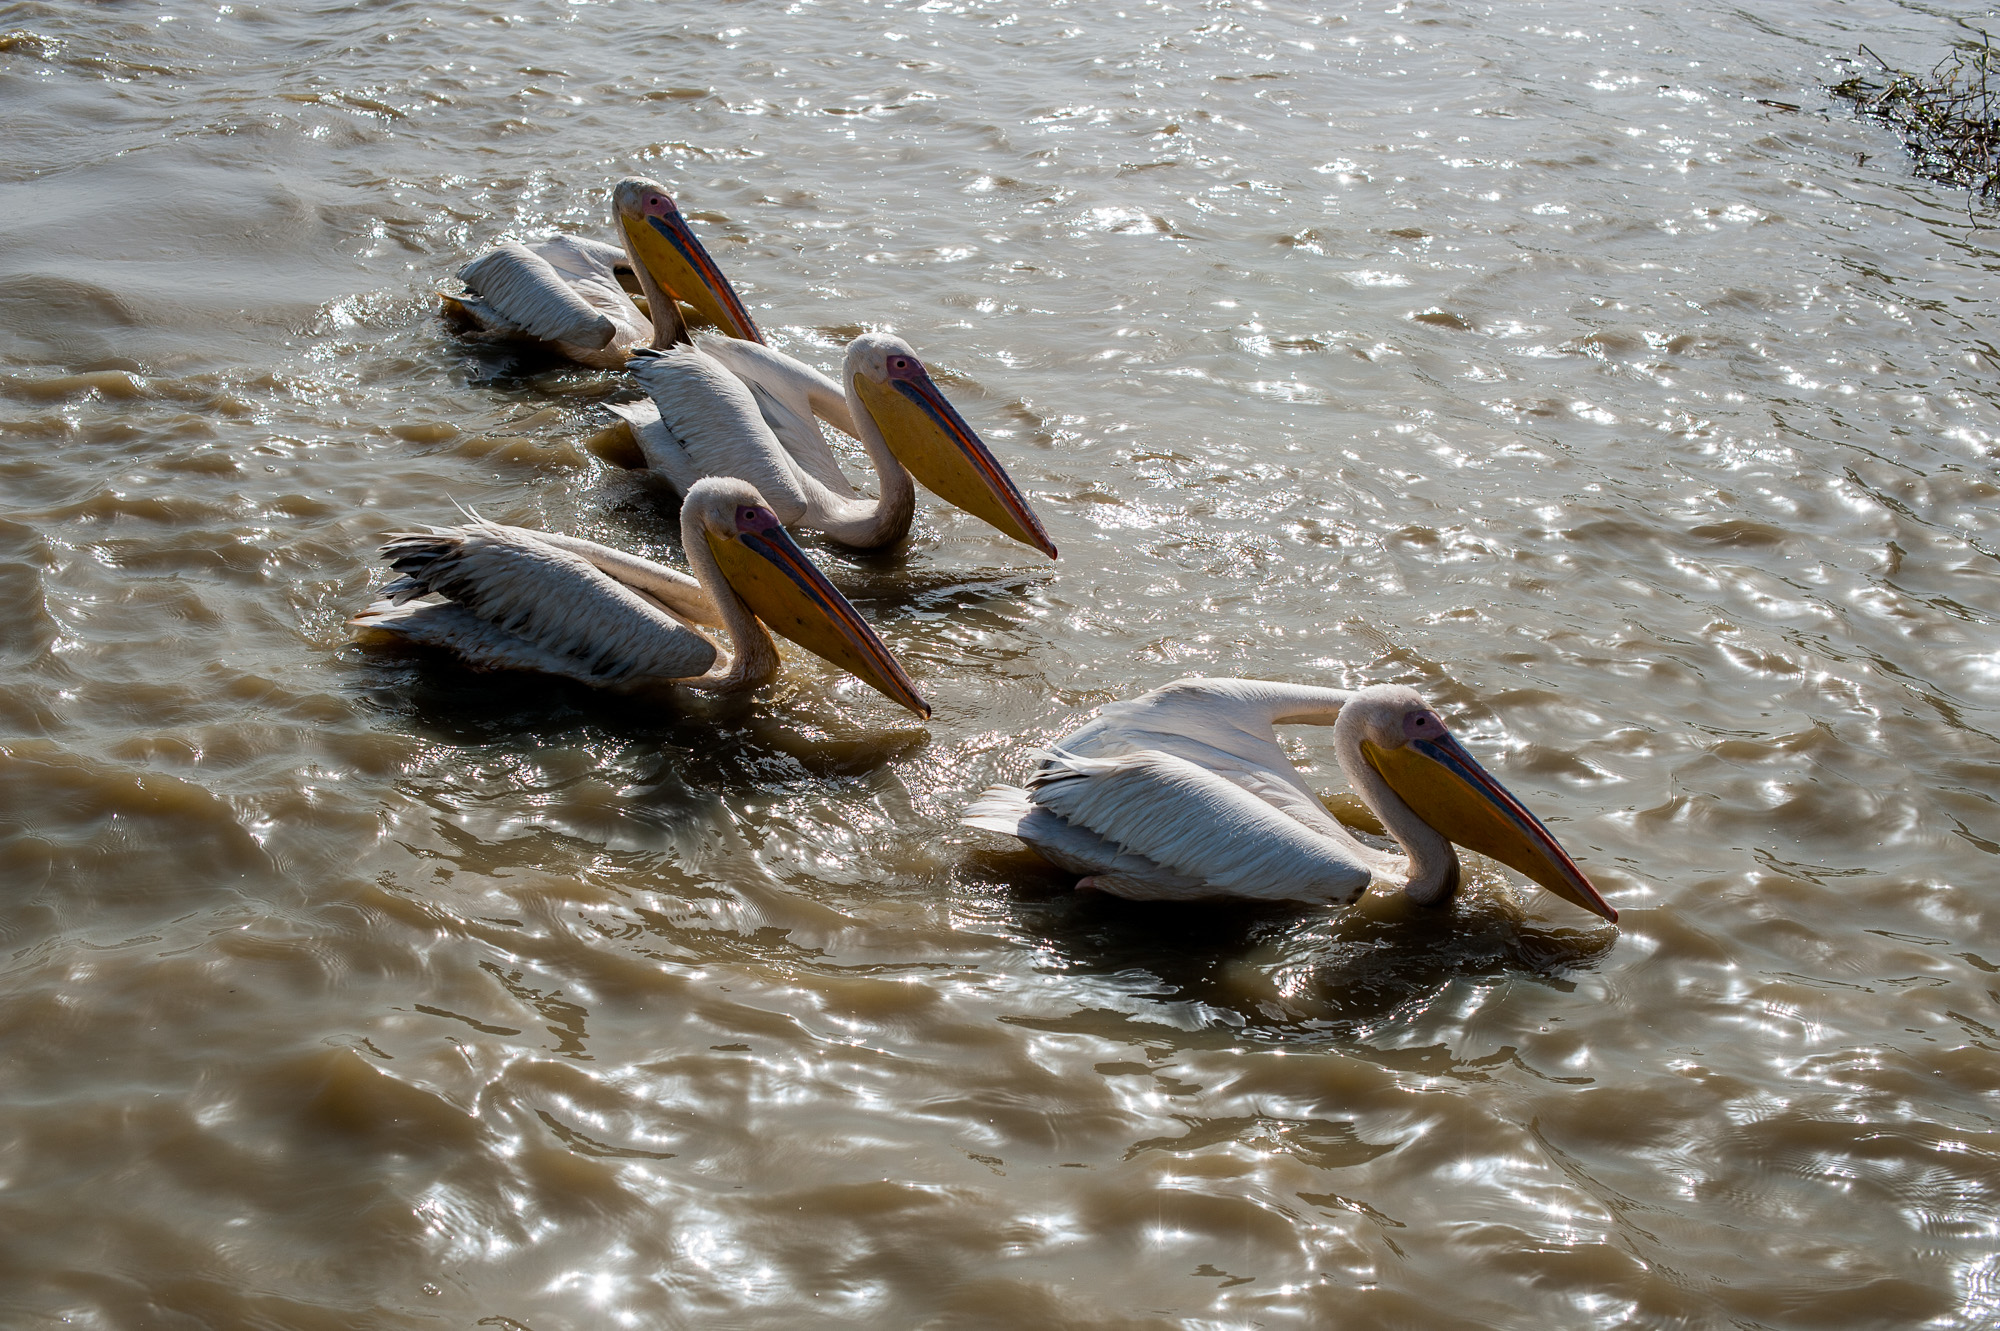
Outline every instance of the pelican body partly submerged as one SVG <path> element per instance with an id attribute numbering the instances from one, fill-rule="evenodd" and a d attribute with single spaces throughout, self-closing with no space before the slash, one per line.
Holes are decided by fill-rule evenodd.
<path id="1" fill-rule="evenodd" d="M 672 340 L 660 330 L 679 324 L 675 301 L 684 302 L 731 336 L 761 343 L 762 337 L 746 307 L 663 188 L 653 181 L 633 176 L 615 184 L 611 212 L 624 249 L 581 237 L 560 234 L 532 245 L 508 242 L 461 268 L 457 275 L 470 294 L 440 294 L 448 315 L 466 336 L 479 340 L 532 342 L 586 366 L 620 369 L 633 348 Z M 643 312 L 619 279 L 631 274 L 648 303 Z"/>
<path id="2" fill-rule="evenodd" d="M 1461 873 L 1453 842 L 1501 861 L 1571 903 L 1613 922 L 1617 916 L 1543 824 L 1473 759 L 1414 690 L 1394 684 L 1347 690 L 1238 679 L 1194 679 L 1112 705 L 1043 753 L 1026 787 L 990 787 L 962 816 L 968 825 L 1013 835 L 1059 867 L 1083 875 L 1078 885 L 1142 901 L 1236 898 L 1346 906 L 1373 885 L 1402 891 L 1422 905 L 1444 905 L 1457 893 Z M 1335 755 L 1351 789 L 1400 846 L 1400 856 L 1368 846 L 1331 816 L 1279 747 L 1273 727 L 1280 724 L 1332 725 Z"/>
<path id="3" fill-rule="evenodd" d="M 877 331 L 854 338 L 845 355 L 844 386 L 770 346 L 722 337 L 636 351 L 628 366 L 650 401 L 611 408 L 628 422 L 647 463 L 681 489 L 704 475 L 733 475 L 755 483 L 786 525 L 813 529 L 854 548 L 875 549 L 906 537 L 914 518 L 916 480 L 950 503 L 1053 558 L 1058 552 L 1024 494 L 939 388 L 907 341 Z M 876 470 L 878 494 L 872 499 L 858 497 L 819 430 L 820 418 L 859 440 Z"/>
<path id="4" fill-rule="evenodd" d="M 532 245 L 506 243 L 459 270 L 467 295 L 440 294 L 449 317 L 469 339 L 530 342 L 592 368 L 632 368 L 651 400 L 611 409 L 628 421 L 647 464 L 683 490 L 703 476 L 735 476 L 756 485 L 786 526 L 810 527 L 854 548 L 877 549 L 907 536 L 915 513 L 914 482 L 1053 558 L 1057 550 L 1024 494 L 943 394 L 909 344 L 889 333 L 863 334 L 847 349 L 844 385 L 768 345 L 734 289 L 660 184 L 633 176 L 613 187 L 612 214 L 623 248 L 563 234 Z M 877 496 L 860 498 L 821 435 L 819 419 L 859 440 L 877 474 Z M 698 348 L 688 339 L 678 306 L 689 304 L 726 336 L 705 338 Z M 644 311 L 623 288 L 629 274 L 647 301 Z"/>
<path id="5" fill-rule="evenodd" d="M 752 690 L 774 679 L 780 660 L 766 626 L 847 671 L 922 717 L 930 710 L 895 657 L 785 531 L 751 485 L 713 477 L 690 489 L 681 513 L 683 544 L 694 578 L 649 560 L 578 538 L 476 520 L 464 526 L 390 535 L 381 551 L 399 574 L 353 623 L 454 652 L 474 668 L 540 671 L 596 686 L 622 689 L 672 682 L 719 694 Z M 727 630 L 728 651 L 696 626 Z"/>

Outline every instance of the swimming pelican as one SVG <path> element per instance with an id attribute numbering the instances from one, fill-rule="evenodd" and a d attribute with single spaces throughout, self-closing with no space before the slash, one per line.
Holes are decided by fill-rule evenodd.
<path id="1" fill-rule="evenodd" d="M 1390 684 L 1347 690 L 1239 679 L 1186 680 L 1113 705 L 1045 752 L 1026 789 L 995 785 L 965 810 L 964 824 L 1014 835 L 1061 868 L 1085 875 L 1077 885 L 1143 901 L 1228 897 L 1346 906 L 1373 884 L 1400 889 L 1420 905 L 1446 905 L 1460 888 L 1460 867 L 1452 842 L 1505 863 L 1574 905 L 1614 922 L 1616 915 L 1541 822 L 1476 763 L 1414 690 Z M 1331 725 L 1336 758 L 1349 785 L 1403 850 L 1400 856 L 1369 848 L 1326 812 L 1278 745 L 1273 727 L 1279 724 Z"/>
<path id="2" fill-rule="evenodd" d="M 506 243 L 459 270 L 457 276 L 474 294 L 465 297 L 440 293 L 448 315 L 478 341 L 528 340 L 542 342 L 558 353 L 593 368 L 620 369 L 632 349 L 656 340 L 655 322 L 682 300 L 732 336 L 761 344 L 762 337 L 741 301 L 660 184 L 634 176 L 617 182 L 612 191 L 612 215 L 624 249 L 577 236 L 557 235 L 536 245 Z M 634 274 L 653 316 L 643 313 L 618 281 L 621 271 Z"/>
<path id="3" fill-rule="evenodd" d="M 785 525 L 811 527 L 852 548 L 872 549 L 898 541 L 908 534 L 916 506 L 913 477 L 942 498 L 1053 558 L 1058 552 L 1024 495 L 942 393 L 908 343 L 890 333 L 870 332 L 855 339 L 847 348 L 844 389 L 818 371 L 765 344 L 706 336 L 696 345 L 662 336 L 655 347 L 637 350 L 628 366 L 651 400 L 610 409 L 627 420 L 648 463 L 681 489 L 703 475 L 734 475 L 755 483 Z M 820 432 L 816 416 L 860 440 L 877 473 L 877 497 L 858 498 Z"/>
<path id="4" fill-rule="evenodd" d="M 718 694 L 753 690 L 774 678 L 780 661 L 766 626 L 861 679 L 924 718 L 931 712 L 899 663 L 856 611 L 802 552 L 749 484 L 729 478 L 709 478 L 690 488 L 681 515 L 683 546 L 695 577 L 594 542 L 475 519 L 464 526 L 390 535 L 381 554 L 400 575 L 352 623 L 454 651 L 475 668 L 538 670 L 597 686 L 624 687 L 671 681 Z M 725 628 L 734 650 L 725 653 L 694 625 Z M 405 604 L 428 594 L 445 599 Z"/>

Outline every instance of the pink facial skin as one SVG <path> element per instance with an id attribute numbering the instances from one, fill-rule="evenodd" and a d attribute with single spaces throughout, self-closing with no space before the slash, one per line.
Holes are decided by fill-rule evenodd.
<path id="1" fill-rule="evenodd" d="M 1448 733 L 1440 720 L 1429 710 L 1406 712 L 1402 725 L 1403 732 L 1408 739 L 1437 741 L 1446 738 Z"/>
<path id="2" fill-rule="evenodd" d="M 778 528 L 780 524 L 773 513 L 767 509 L 748 505 L 738 506 L 735 514 L 736 524 L 739 532 L 754 533 L 763 533 Z"/>

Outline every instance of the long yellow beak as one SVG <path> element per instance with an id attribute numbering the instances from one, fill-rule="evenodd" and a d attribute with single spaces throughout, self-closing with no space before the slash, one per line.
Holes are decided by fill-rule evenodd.
<path id="1" fill-rule="evenodd" d="M 1412 739 L 1399 749 L 1387 750 L 1363 740 L 1362 753 L 1414 813 L 1455 843 L 1504 863 L 1562 898 L 1611 922 L 1618 917 L 1554 838 L 1547 828 L 1447 734 L 1439 739 Z"/>
<path id="2" fill-rule="evenodd" d="M 762 343 L 764 339 L 726 277 L 677 212 L 670 217 L 621 215 L 620 220 L 634 257 L 644 264 L 667 293 L 698 310 L 706 319 L 732 337 Z"/>
<path id="3" fill-rule="evenodd" d="M 854 376 L 857 391 L 893 453 L 922 485 L 949 503 L 984 520 L 1006 534 L 1055 558 L 1058 552 L 1035 513 L 1007 473 L 925 373 L 918 378 L 895 378 L 880 383 L 865 375 Z"/>
<path id="4" fill-rule="evenodd" d="M 773 631 L 855 675 L 886 696 L 927 719 L 932 711 L 888 648 L 782 528 L 774 524 L 766 530 L 740 530 L 734 535 L 706 531 L 707 541 L 727 581 L 756 616 Z"/>

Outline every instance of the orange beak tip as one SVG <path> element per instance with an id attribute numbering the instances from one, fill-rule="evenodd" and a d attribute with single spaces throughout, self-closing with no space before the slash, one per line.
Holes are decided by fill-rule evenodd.
<path id="1" fill-rule="evenodd" d="M 1597 885 L 1579 872 L 1578 876 L 1582 881 L 1588 900 L 1579 903 L 1608 922 L 1616 924 L 1618 917 L 1618 912 L 1604 897 Z"/>
<path id="2" fill-rule="evenodd" d="M 1574 904 L 1579 905 L 1610 923 L 1616 924 L 1619 912 L 1595 889 L 1595 884 L 1590 884 L 1587 899 L 1575 900 Z"/>

